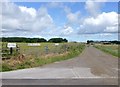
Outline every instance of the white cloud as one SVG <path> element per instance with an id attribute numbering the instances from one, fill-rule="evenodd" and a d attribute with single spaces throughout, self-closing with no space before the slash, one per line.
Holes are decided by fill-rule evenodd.
<path id="1" fill-rule="evenodd" d="M 71 8 L 65 5 L 62 5 L 62 7 L 64 11 L 66 14 L 67 21 L 66 24 L 70 26 L 73 25 L 75 25 L 79 23 L 81 18 L 80 19 L 80 14 L 81 14 L 80 10 L 76 11 L 77 12 L 72 12 Z M 71 4 L 74 5 L 74 3 Z"/>
<path id="2" fill-rule="evenodd" d="M 20 28 L 20 24 L 19 20 L 10 18 L 7 18 L 3 17 L 2 26 L 3 29 L 16 29 Z"/>
<path id="3" fill-rule="evenodd" d="M 98 14 L 99 16 L 100 10 L 100 9 L 102 6 L 107 0 L 87 0 L 85 3 L 85 7 L 88 12 L 93 16 L 96 17 Z"/>
<path id="4" fill-rule="evenodd" d="M 19 6 L 20 10 L 24 13 L 28 13 L 29 14 L 33 17 L 36 17 L 36 10 L 33 8 L 28 8 L 24 6 Z"/>
<path id="5" fill-rule="evenodd" d="M 70 10 L 72 9 L 66 6 L 64 6 L 64 12 L 65 10 L 67 20 L 66 25 L 70 26 L 79 24 L 81 19 L 80 16 L 80 11 L 73 12 Z"/>
<path id="6" fill-rule="evenodd" d="M 73 34 L 73 30 L 74 30 L 72 27 L 68 26 L 64 26 L 64 29 L 61 30 L 61 35 L 64 35 L 65 36 Z"/>
<path id="7" fill-rule="evenodd" d="M 22 6 L 18 6 L 13 3 L 4 2 L 2 6 L 2 32 L 4 32 L 3 34 L 7 33 L 9 32 L 14 33 L 18 32 L 16 33 L 20 34 L 22 30 L 23 34 L 25 32 L 41 32 L 43 30 L 47 29 L 51 29 L 54 25 L 52 17 L 48 14 L 47 9 L 45 7 L 41 7 L 37 10 L 33 8 L 30 8 Z"/>
<path id="8" fill-rule="evenodd" d="M 65 6 L 64 5 L 64 10 L 67 14 L 71 13 L 71 9 L 69 7 Z"/>
<path id="9" fill-rule="evenodd" d="M 95 2 L 92 0 L 87 0 L 86 3 L 86 7 L 85 7 L 91 15 L 96 16 L 98 13 L 99 7 L 99 3 Z"/>
<path id="10" fill-rule="evenodd" d="M 107 33 L 103 33 L 98 35 L 102 36 L 111 36 L 113 34 Z"/>
<path id="11" fill-rule="evenodd" d="M 100 14 L 96 17 L 91 17 L 84 19 L 83 23 L 80 25 L 79 33 L 82 34 L 89 34 L 104 33 L 117 33 L 118 31 L 118 14 L 115 12 L 111 12 L 107 13 L 103 12 L 104 13 Z"/>
<path id="12" fill-rule="evenodd" d="M 107 28 L 103 31 L 105 32 L 114 33 L 114 32 L 118 32 L 118 27 L 116 26 L 113 26 L 109 27 L 105 27 Z"/>
<path id="13" fill-rule="evenodd" d="M 74 13 L 71 12 L 67 14 L 67 18 L 69 23 L 75 23 L 79 22 L 80 18 L 80 12 L 79 11 Z"/>
<path id="14" fill-rule="evenodd" d="M 55 8 L 59 7 L 60 8 L 64 8 L 64 4 L 61 2 L 49 2 L 47 5 L 48 8 Z"/>

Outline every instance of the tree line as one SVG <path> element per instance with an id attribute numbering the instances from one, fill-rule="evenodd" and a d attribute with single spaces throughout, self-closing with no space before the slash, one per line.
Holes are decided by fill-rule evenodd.
<path id="1" fill-rule="evenodd" d="M 47 41 L 45 38 L 32 38 L 18 37 L 4 37 L 0 38 L 2 42 L 22 42 L 31 43 L 44 42 L 50 42 L 57 43 L 68 42 L 68 40 L 64 38 L 52 38 Z"/>
<path id="2" fill-rule="evenodd" d="M 120 41 L 115 40 L 113 41 L 99 41 L 87 40 L 87 44 L 93 43 L 97 43 L 108 44 L 120 44 Z"/>

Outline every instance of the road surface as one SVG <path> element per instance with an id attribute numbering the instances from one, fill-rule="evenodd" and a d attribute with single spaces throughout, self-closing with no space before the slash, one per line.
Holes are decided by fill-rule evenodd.
<path id="1" fill-rule="evenodd" d="M 27 85 L 117 85 L 118 83 L 118 58 L 116 58 L 111 55 L 105 53 L 91 46 L 90 47 L 86 47 L 86 49 L 78 57 L 63 61 L 59 62 L 57 62 L 39 67 L 27 69 L 18 70 L 14 71 L 6 72 L 2 72 L 3 85 L 22 85 L 20 84 Z"/>

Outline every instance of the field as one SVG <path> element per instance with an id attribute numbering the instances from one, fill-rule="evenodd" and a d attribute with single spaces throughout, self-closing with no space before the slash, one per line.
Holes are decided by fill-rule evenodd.
<path id="1" fill-rule="evenodd" d="M 17 43 L 17 45 L 19 48 L 19 50 L 13 49 L 14 50 L 11 56 L 9 53 L 9 48 L 7 48 L 7 44 L 8 43 L 4 42 L 0 44 L 2 44 L 2 59 L 3 57 L 2 66 L 2 70 L 0 71 L 9 71 L 19 69 L 29 68 L 34 67 L 41 66 L 45 64 L 48 64 L 53 62 L 65 60 L 70 58 L 74 58 L 74 57 L 79 55 L 83 50 L 85 47 L 85 45 L 80 43 L 59 43 L 59 45 L 55 45 L 55 43 L 40 43 L 40 46 L 28 46 L 28 43 Z"/>
<path id="2" fill-rule="evenodd" d="M 110 44 L 112 45 L 108 45 L 98 44 L 100 45 L 95 45 L 95 47 L 107 53 L 117 57 L 120 57 L 119 52 L 118 54 L 119 50 L 118 52 L 119 49 L 119 46 L 118 45 Z"/>

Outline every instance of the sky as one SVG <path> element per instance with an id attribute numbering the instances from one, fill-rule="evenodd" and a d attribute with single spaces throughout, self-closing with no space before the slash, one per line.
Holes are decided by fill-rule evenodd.
<path id="1" fill-rule="evenodd" d="M 70 41 L 86 42 L 88 40 L 99 40 L 97 41 L 104 40 L 118 40 L 118 2 L 96 2 L 91 0 L 87 0 L 84 2 L 3 2 L 2 5 L 2 12 L 0 12 L 0 16 L 2 17 L 2 37 L 18 37 L 43 38 L 47 39 L 59 37 L 68 39 Z"/>

